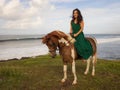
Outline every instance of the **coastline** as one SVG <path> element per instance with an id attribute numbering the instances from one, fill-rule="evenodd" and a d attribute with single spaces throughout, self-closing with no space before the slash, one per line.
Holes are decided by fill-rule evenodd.
<path id="1" fill-rule="evenodd" d="M 33 58 L 33 59 L 37 57 L 44 56 L 48 55 L 46 54 L 44 55 L 33 56 L 27 57 L 15 58 L 4 60 L 0 60 L 0 62 L 4 62 L 8 61 L 19 60 L 28 59 Z"/>
<path id="2" fill-rule="evenodd" d="M 30 59 L 34 59 L 38 57 L 47 56 L 48 56 L 52 59 L 48 54 L 43 54 L 45 55 L 40 55 L 27 57 L 21 57 L 20 59 L 18 58 L 9 59 L 5 60 L 0 60 L 0 62 L 5 62 L 10 61 L 19 60 Z M 113 61 L 120 61 L 120 59 L 106 59 L 102 58 L 98 58 L 96 59 L 100 60 Z M 59 57 L 61 55 L 56 55 Z M 61 59 L 62 59 L 62 58 L 61 57 Z"/>

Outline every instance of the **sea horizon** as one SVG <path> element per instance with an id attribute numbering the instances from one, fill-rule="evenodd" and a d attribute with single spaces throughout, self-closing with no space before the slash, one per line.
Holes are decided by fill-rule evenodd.
<path id="1" fill-rule="evenodd" d="M 0 35 L 0 42 L 3 41 L 10 41 L 14 40 L 12 41 L 17 40 L 22 40 L 35 39 L 40 39 L 44 36 L 47 34 L 20 34 L 22 35 L 18 34 L 14 35 L 16 34 L 11 35 L 13 34 L 9 35 L 11 34 L 7 35 L 8 34 L 4 35 L 6 34 L 2 35 Z M 84 35 L 87 36 L 91 35 L 92 37 L 92 35 L 95 36 L 97 35 L 97 37 L 102 35 L 106 36 L 107 35 L 114 36 L 115 35 L 119 36 L 120 34 L 86 34 Z"/>

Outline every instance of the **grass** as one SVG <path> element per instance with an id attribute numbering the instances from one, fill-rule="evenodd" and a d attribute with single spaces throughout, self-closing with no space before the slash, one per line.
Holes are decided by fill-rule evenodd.
<path id="1" fill-rule="evenodd" d="M 96 68 L 96 76 L 94 77 L 91 76 L 91 67 L 90 69 L 90 73 L 87 75 L 86 76 L 83 74 L 85 69 L 86 63 L 82 62 L 78 60 L 76 63 L 76 68 L 78 79 L 78 84 L 74 86 L 71 85 L 73 80 L 73 75 L 71 71 L 71 66 L 69 63 L 68 68 L 68 77 L 67 81 L 63 84 L 59 81 L 62 79 L 63 75 L 62 66 L 63 64 L 61 59 L 58 55 L 57 57 L 53 59 L 51 58 L 47 55 L 43 55 L 35 58 L 24 59 L 20 60 L 15 60 L 3 62 L 0 62 L 0 90 L 120 90 L 120 61 L 115 61 L 98 59 L 97 65 Z"/>

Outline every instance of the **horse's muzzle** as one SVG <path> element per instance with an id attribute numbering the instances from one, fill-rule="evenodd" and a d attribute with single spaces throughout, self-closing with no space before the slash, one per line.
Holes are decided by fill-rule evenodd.
<path id="1" fill-rule="evenodd" d="M 56 57 L 56 53 L 54 54 L 50 54 L 51 57 L 54 58 Z"/>
<path id="2" fill-rule="evenodd" d="M 51 51 L 48 52 L 50 52 L 50 56 L 53 58 L 55 58 L 56 54 L 55 50 Z"/>

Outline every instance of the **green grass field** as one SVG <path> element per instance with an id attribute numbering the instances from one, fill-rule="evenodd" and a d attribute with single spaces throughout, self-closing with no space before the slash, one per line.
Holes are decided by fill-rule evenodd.
<path id="1" fill-rule="evenodd" d="M 43 55 L 45 56 L 38 56 L 40 57 L 26 59 L 20 60 L 15 60 L 3 62 L 0 62 L 0 90 L 120 90 L 120 60 L 116 61 L 106 60 L 100 60 L 99 58 L 96 67 L 96 76 L 94 77 L 91 76 L 91 67 L 89 74 L 86 76 L 83 74 L 86 66 L 86 63 L 83 62 L 78 60 L 77 62 L 76 60 L 76 69 L 78 80 L 78 84 L 73 86 L 72 87 L 73 75 L 71 71 L 71 66 L 69 63 L 68 68 L 68 78 L 66 82 L 62 84 L 61 82 L 60 82 L 63 76 L 62 66 L 63 64 L 61 59 L 58 55 L 56 58 L 52 58 L 47 55 Z"/>

